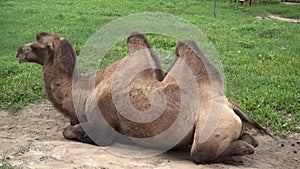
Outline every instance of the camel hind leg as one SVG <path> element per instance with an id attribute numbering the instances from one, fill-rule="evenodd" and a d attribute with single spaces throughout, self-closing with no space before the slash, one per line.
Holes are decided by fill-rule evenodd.
<path id="1" fill-rule="evenodd" d="M 194 137 L 191 151 L 190 153 L 191 157 L 196 164 L 214 162 L 220 155 L 232 142 L 238 138 L 242 128 L 241 121 L 230 108 L 225 105 L 226 101 L 226 97 L 224 95 L 224 87 L 223 80 L 219 71 L 208 59 L 200 49 L 195 42 L 186 40 L 179 43 L 176 49 L 176 54 L 178 57 L 177 61 L 170 70 L 171 74 L 174 71 L 183 72 L 184 70 L 180 63 L 187 66 L 191 74 L 195 80 L 195 85 L 198 90 L 199 99 L 197 104 L 199 105 L 197 112 Z M 167 74 L 166 79 L 169 78 Z"/>

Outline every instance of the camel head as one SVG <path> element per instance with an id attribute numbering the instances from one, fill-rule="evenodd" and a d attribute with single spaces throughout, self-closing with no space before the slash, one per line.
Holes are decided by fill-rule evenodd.
<path id="1" fill-rule="evenodd" d="M 71 60 L 75 60 L 75 52 L 72 46 L 65 38 L 61 38 L 58 34 L 54 34 L 45 32 L 41 32 L 36 35 L 36 41 L 26 44 L 20 47 L 16 56 L 19 60 L 19 63 L 28 62 L 35 62 L 39 64 L 44 65 L 55 60 L 61 59 L 63 55 Z"/>
<path id="2" fill-rule="evenodd" d="M 19 63 L 28 62 L 35 62 L 39 64 L 43 65 L 50 61 L 53 56 L 55 48 L 58 44 L 60 40 L 60 39 L 59 35 L 55 34 L 51 34 L 43 32 L 36 35 L 36 39 L 37 41 L 26 44 L 20 47 L 16 56 L 19 60 Z"/>
<path id="3" fill-rule="evenodd" d="M 19 48 L 16 56 L 19 61 L 19 63 L 28 62 L 34 62 L 44 66 L 45 65 L 51 64 L 59 67 L 60 68 L 64 69 L 65 72 L 69 73 L 73 73 L 73 72 L 75 65 L 76 59 L 76 55 L 72 45 L 64 38 L 61 38 L 58 34 L 54 34 L 45 32 L 41 32 L 36 35 L 36 41 L 29 43 L 24 45 Z"/>

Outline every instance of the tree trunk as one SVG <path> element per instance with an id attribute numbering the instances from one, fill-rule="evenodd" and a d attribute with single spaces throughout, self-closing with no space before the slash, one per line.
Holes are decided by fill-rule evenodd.
<path id="1" fill-rule="evenodd" d="M 214 16 L 216 19 L 216 0 L 214 0 Z"/>

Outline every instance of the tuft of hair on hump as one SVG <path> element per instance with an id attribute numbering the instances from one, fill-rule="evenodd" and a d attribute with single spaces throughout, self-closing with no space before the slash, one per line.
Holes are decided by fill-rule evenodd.
<path id="1" fill-rule="evenodd" d="M 202 73 L 206 72 L 209 74 L 210 78 L 210 80 L 218 80 L 219 83 L 223 83 L 223 81 L 221 75 L 219 71 L 209 60 L 194 41 L 190 40 L 182 40 L 184 41 L 180 41 L 176 48 L 176 53 L 177 57 L 181 58 L 190 64 L 193 64 L 195 71 L 197 68 L 197 72 L 202 74 Z M 198 65 L 195 65 L 194 59 L 195 59 L 199 60 Z"/>
<path id="2" fill-rule="evenodd" d="M 182 52 L 186 52 L 187 50 L 192 51 L 198 55 L 199 57 L 199 55 L 203 55 L 200 49 L 196 43 L 197 42 L 195 42 L 191 40 L 182 40 L 184 41 L 180 41 L 176 48 L 176 52 L 175 50 L 177 56 L 180 57 L 178 56 L 182 56 Z"/>
<path id="3" fill-rule="evenodd" d="M 149 63 L 155 65 L 155 70 L 156 78 L 160 81 L 162 81 L 164 77 L 162 67 L 160 63 L 158 58 L 152 48 L 150 43 L 145 35 L 141 33 L 137 32 L 133 32 L 127 39 L 127 53 L 130 58 L 130 55 L 136 52 L 142 50 L 146 50 L 143 52 L 149 52 L 150 56 L 149 60 L 152 60 L 153 62 L 150 61 Z M 146 56 L 148 56 L 147 54 Z"/>
<path id="4" fill-rule="evenodd" d="M 139 50 L 145 49 L 149 49 L 152 48 L 151 45 L 145 35 L 141 33 L 137 32 L 133 32 L 127 39 L 127 45 L 128 49 L 127 53 L 133 53 Z"/>

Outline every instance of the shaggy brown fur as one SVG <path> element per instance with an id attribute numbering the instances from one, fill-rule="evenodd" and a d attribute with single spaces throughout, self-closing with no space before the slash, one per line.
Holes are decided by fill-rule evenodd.
<path id="1" fill-rule="evenodd" d="M 145 36 L 136 32 L 129 36 L 127 41 L 128 51 L 126 57 L 92 75 L 85 77 L 81 77 L 75 68 L 76 59 L 74 50 L 71 44 L 65 39 L 56 34 L 42 32 L 37 35 L 37 41 L 21 46 L 18 51 L 17 57 L 20 63 L 25 62 L 35 62 L 42 65 L 46 92 L 49 99 L 58 110 L 70 119 L 71 125 L 67 127 L 63 133 L 66 139 L 73 139 L 83 142 L 101 145 L 108 145 L 116 141 L 124 141 L 119 139 L 121 135 L 129 136 L 133 138 L 149 138 L 161 134 L 165 134 L 160 138 L 140 142 L 135 139 L 131 140 L 143 145 L 159 148 L 180 147 L 192 144 L 191 156 L 195 163 L 201 163 L 212 162 L 221 157 L 252 154 L 258 143 L 252 136 L 244 132 L 245 126 L 250 126 L 270 135 L 268 132 L 246 115 L 244 111 L 236 104 L 228 100 L 224 95 L 222 79 L 218 71 L 206 58 L 194 42 L 190 41 L 181 41 L 176 49 L 177 58 L 164 77 L 157 58 L 151 48 L 150 44 Z M 180 88 L 172 75 L 184 79 L 187 72 L 183 65 L 187 65 L 195 80 L 196 84 L 194 93 L 199 93 L 199 100 L 193 98 L 188 100 L 187 106 L 182 104 L 180 92 L 189 92 L 189 89 Z M 144 122 L 136 122 L 127 118 L 132 115 L 124 99 L 129 96 L 130 103 L 137 111 L 147 113 L 149 119 L 138 119 Z M 129 93 L 122 92 L 122 85 L 126 82 L 119 77 L 128 77 L 139 66 L 148 68 L 136 74 L 130 83 L 124 86 L 129 88 Z M 211 108 L 220 107 L 218 123 L 211 123 Z M 181 133 L 185 134 L 178 143 L 173 141 Z M 150 119 L 159 111 L 163 111 L 154 120 Z M 182 106 L 186 106 L 186 111 L 179 116 Z M 180 123 L 173 125 L 177 118 L 183 118 Z M 164 100 L 160 100 L 162 92 L 165 96 Z M 210 131 L 210 124 L 213 124 L 214 130 Z M 169 130 L 172 125 L 172 131 L 168 133 L 164 132 Z M 100 108 L 102 118 L 98 118 Z M 140 118 L 137 113 L 132 116 Z M 121 104 L 119 110 L 116 104 Z M 193 105 L 199 106 L 197 109 Z"/>

